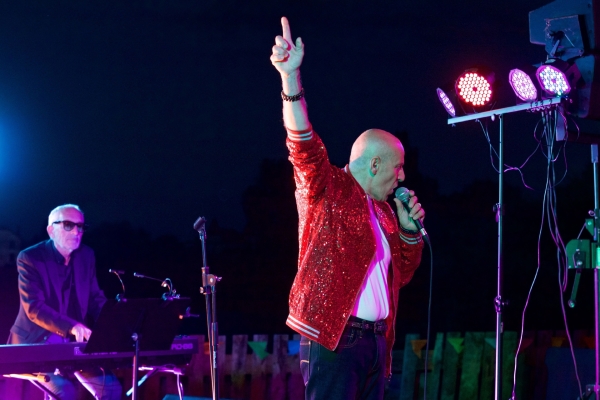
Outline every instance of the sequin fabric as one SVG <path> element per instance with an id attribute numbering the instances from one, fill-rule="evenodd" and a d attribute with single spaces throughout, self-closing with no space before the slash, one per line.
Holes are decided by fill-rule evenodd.
<path id="1" fill-rule="evenodd" d="M 297 332 L 314 340 L 330 350 L 335 349 L 355 303 L 372 258 L 376 249 L 375 236 L 371 225 L 366 193 L 351 175 L 348 168 L 342 169 L 330 164 L 326 150 L 320 138 L 315 134 L 311 140 L 298 142 L 287 140 L 296 183 L 296 199 L 299 217 L 299 253 L 298 270 L 290 292 L 288 325 Z M 389 314 L 386 322 L 390 328 L 385 332 L 388 349 L 387 376 L 391 369 L 391 354 L 395 333 L 394 329 L 399 289 L 409 282 L 420 262 L 423 243 L 419 234 L 412 235 L 402 234 L 411 239 L 412 245 L 400 239 L 398 224 L 395 214 L 386 202 L 374 201 L 374 209 L 391 248 L 392 263 L 387 281 L 392 283 Z"/>

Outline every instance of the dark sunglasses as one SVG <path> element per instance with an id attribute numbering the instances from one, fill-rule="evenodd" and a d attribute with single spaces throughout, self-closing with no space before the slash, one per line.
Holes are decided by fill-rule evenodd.
<path id="1" fill-rule="evenodd" d="M 87 224 L 81 223 L 75 223 L 71 221 L 65 220 L 63 221 L 57 221 L 53 222 L 53 224 L 57 224 L 62 223 L 65 231 L 72 231 L 75 226 L 77 227 L 78 232 L 84 232 L 84 231 L 88 226 Z"/>

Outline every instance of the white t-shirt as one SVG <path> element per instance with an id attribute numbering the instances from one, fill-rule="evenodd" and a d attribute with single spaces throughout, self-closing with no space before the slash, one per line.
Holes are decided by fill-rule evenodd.
<path id="1" fill-rule="evenodd" d="M 389 244 L 376 216 L 371 197 L 367 196 L 370 213 L 370 218 L 376 240 L 377 246 L 376 251 L 370 264 L 367 274 L 359 293 L 352 315 L 370 321 L 375 321 L 385 319 L 388 315 L 389 311 L 388 290 L 387 280 L 388 274 L 388 269 L 391 259 L 391 252 Z"/>

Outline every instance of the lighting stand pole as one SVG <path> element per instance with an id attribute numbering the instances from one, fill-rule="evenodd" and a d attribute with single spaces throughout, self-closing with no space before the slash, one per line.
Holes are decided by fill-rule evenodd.
<path id="1" fill-rule="evenodd" d="M 600 327 L 600 275 L 599 266 L 594 264 L 594 288 L 595 310 L 595 383 L 594 387 L 595 399 L 599 399 L 600 393 Z M 594 143 L 591 147 L 591 152 L 593 168 L 594 186 L 594 228 L 593 241 L 595 245 L 593 248 L 596 249 L 598 245 L 599 237 L 598 237 L 600 226 L 600 203 L 598 159 L 598 145 Z M 596 257 L 596 264 L 599 262 L 598 257 Z"/>
<path id="2" fill-rule="evenodd" d="M 499 183 L 499 187 L 498 202 L 496 206 L 496 210 L 497 230 L 498 234 L 497 241 L 497 296 L 494 301 L 496 313 L 495 377 L 495 399 L 500 400 L 502 389 L 502 359 L 503 337 L 503 327 L 502 314 L 505 303 L 502 297 L 503 289 L 503 216 L 504 212 L 503 207 L 504 166 L 504 123 L 504 114 L 499 114 L 499 163 L 498 167 Z"/>
<path id="3" fill-rule="evenodd" d="M 562 103 L 562 98 L 554 98 L 541 101 L 526 103 L 510 107 L 457 117 L 448 119 L 448 124 L 451 125 L 462 122 L 482 119 L 488 117 L 492 118 L 499 117 L 499 164 L 498 168 L 499 182 L 499 193 L 498 202 L 495 207 L 496 217 L 498 226 L 497 273 L 497 295 L 494 301 L 496 314 L 495 380 L 495 400 L 501 400 L 502 384 L 502 363 L 503 329 L 502 314 L 505 302 L 502 297 L 503 285 L 503 217 L 504 155 L 503 145 L 504 127 L 503 119 L 505 114 L 528 110 L 537 111 Z"/>
<path id="4" fill-rule="evenodd" d="M 203 267 L 202 268 L 202 285 L 200 289 L 200 293 L 205 295 L 206 302 L 207 324 L 207 331 L 209 342 L 209 354 L 211 373 L 212 395 L 212 400 L 219 400 L 219 394 L 218 356 L 218 324 L 216 314 L 216 283 L 222 279 L 214 275 L 209 274 L 209 268 L 206 261 L 206 245 L 205 247 L 206 234 L 205 225 L 206 221 L 203 217 L 199 217 L 194 224 L 194 229 L 198 231 L 202 246 Z"/>

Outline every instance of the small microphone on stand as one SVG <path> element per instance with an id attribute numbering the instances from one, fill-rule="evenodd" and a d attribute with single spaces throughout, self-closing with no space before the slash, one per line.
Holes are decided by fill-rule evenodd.
<path id="1" fill-rule="evenodd" d="M 206 219 L 204 217 L 200 216 L 194 223 L 193 225 L 193 229 L 199 233 L 200 240 L 203 241 L 206 239 L 206 231 L 205 227 L 206 223 Z"/>
<path id="2" fill-rule="evenodd" d="M 204 217 L 200 217 L 194 222 L 193 227 L 193 229 L 197 231 L 203 230 L 206 222 L 206 220 Z"/>
<path id="3" fill-rule="evenodd" d="M 123 275 L 125 274 L 124 270 L 119 270 L 109 269 L 109 273 L 114 273 L 118 275 L 119 277 L 119 275 Z"/>
<path id="4" fill-rule="evenodd" d="M 161 282 L 161 286 L 164 287 L 168 288 L 168 292 L 163 294 L 163 299 L 167 300 L 168 299 L 179 298 L 180 294 L 176 294 L 176 291 L 170 278 L 166 278 L 163 280 L 148 276 L 134 272 L 133 275 L 134 277 L 153 280 L 159 282 Z"/>
<path id="5" fill-rule="evenodd" d="M 113 273 L 116 275 L 120 282 L 122 287 L 122 292 L 121 294 L 117 294 L 116 299 L 118 301 L 126 301 L 125 294 L 125 287 L 123 282 L 120 276 L 125 274 L 126 273 L 122 270 L 118 270 L 110 269 L 108 271 L 109 273 Z"/>

